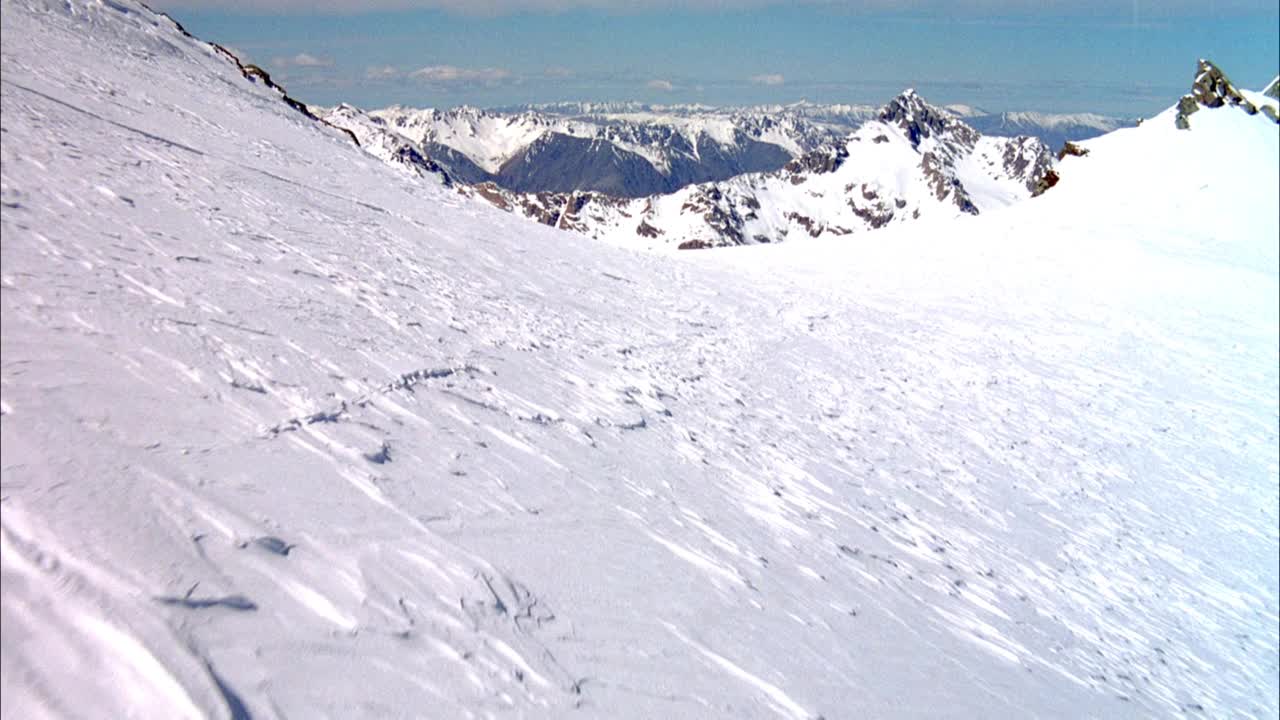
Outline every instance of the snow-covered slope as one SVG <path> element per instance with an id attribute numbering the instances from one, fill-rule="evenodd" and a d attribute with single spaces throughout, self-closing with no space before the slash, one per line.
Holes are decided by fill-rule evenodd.
<path id="1" fill-rule="evenodd" d="M 941 218 L 886 229 L 881 243 L 802 243 L 670 256 L 636 254 L 537 226 L 386 166 L 244 77 L 224 57 L 128 0 L 3 3 L 0 174 L 0 574 L 0 706 L 4 717 L 785 717 L 1273 717 L 1277 710 L 1277 419 L 1276 128 L 1233 108 L 1201 109 L 1184 132 L 1167 116 L 1101 139 L 1062 163 L 1059 187 L 1037 199 L 957 224 Z"/>

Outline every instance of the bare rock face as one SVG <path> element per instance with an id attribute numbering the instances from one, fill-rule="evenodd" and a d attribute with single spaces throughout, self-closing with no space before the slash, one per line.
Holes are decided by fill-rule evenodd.
<path id="1" fill-rule="evenodd" d="M 745 243 L 743 228 L 745 221 L 738 211 L 735 203 L 713 184 L 698 187 L 682 207 L 681 211 L 701 215 L 705 223 L 722 242 L 717 244 L 730 245 L 740 245 Z M 693 249 L 710 246 L 704 243 L 690 248 L 685 248 L 682 243 L 680 249 Z"/>
<path id="2" fill-rule="evenodd" d="M 1037 182 L 1032 191 L 1032 197 L 1038 197 L 1048 190 L 1057 185 L 1061 178 L 1055 170 L 1049 169 Z"/>
<path id="3" fill-rule="evenodd" d="M 920 167 L 931 189 L 938 200 L 946 200 L 949 195 L 952 201 L 961 212 L 974 215 L 978 214 L 978 208 L 974 205 L 968 192 L 958 178 L 949 172 L 947 166 L 938 156 L 931 152 L 924 152 L 921 158 Z"/>
<path id="4" fill-rule="evenodd" d="M 1189 117 L 1201 107 L 1216 108 L 1227 106 L 1235 106 L 1252 116 L 1260 111 L 1236 89 L 1224 73 L 1218 67 L 1208 60 L 1200 59 L 1190 93 L 1180 98 L 1175 124 L 1180 129 L 1190 129 Z"/>
<path id="5" fill-rule="evenodd" d="M 849 156 L 848 147 L 842 142 L 834 145 L 824 147 L 813 150 L 793 160 L 785 166 L 784 171 L 798 174 L 807 172 L 817 174 L 830 173 L 840 167 Z"/>
<path id="6" fill-rule="evenodd" d="M 1185 95 L 1180 98 L 1178 105 L 1178 113 L 1175 119 L 1175 124 L 1178 129 L 1190 129 L 1189 117 L 1199 109 L 1199 105 L 1192 95 Z"/>
<path id="7" fill-rule="evenodd" d="M 1021 136 L 1011 139 L 1006 145 L 1002 154 L 1002 165 L 1009 176 L 1023 179 L 1025 187 L 1034 194 L 1042 179 L 1052 168 L 1052 155 L 1049 149 L 1040 139 L 1029 136 Z"/>

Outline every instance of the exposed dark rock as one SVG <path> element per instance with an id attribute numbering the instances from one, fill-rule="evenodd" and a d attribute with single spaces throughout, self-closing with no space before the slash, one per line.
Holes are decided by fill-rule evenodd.
<path id="1" fill-rule="evenodd" d="M 890 209 L 882 202 L 877 202 L 873 205 L 861 206 L 856 203 L 854 199 L 850 198 L 846 202 L 854 214 L 865 222 L 872 229 L 878 229 L 889 223 L 894 218 L 894 211 Z"/>
<path id="2" fill-rule="evenodd" d="M 1228 104 L 1245 106 L 1250 115 L 1256 113 L 1256 107 L 1242 96 L 1222 71 L 1210 61 L 1202 59 L 1198 63 L 1197 74 L 1193 82 L 1191 94 L 1198 103 L 1209 108 L 1221 107 Z"/>
<path id="3" fill-rule="evenodd" d="M 1190 116 L 1202 106 L 1208 108 L 1218 108 L 1226 106 L 1235 106 L 1250 115 L 1258 114 L 1259 109 L 1239 92 L 1221 69 L 1208 60 L 1200 59 L 1190 93 L 1179 100 L 1175 124 L 1180 129 L 1190 129 Z M 1265 113 L 1269 118 L 1273 113 Z"/>
<path id="4" fill-rule="evenodd" d="M 1083 157 L 1090 153 L 1088 149 L 1071 142 L 1066 142 L 1058 152 L 1057 157 L 1060 162 L 1068 156 Z"/>
<path id="5" fill-rule="evenodd" d="M 514 207 L 505 194 L 492 183 L 487 182 L 474 186 L 475 191 L 479 196 L 500 209 L 509 211 Z"/>
<path id="6" fill-rule="evenodd" d="M 944 200 L 950 195 L 955 205 L 963 212 L 969 214 L 978 214 L 978 209 L 973 203 L 967 191 L 956 177 L 950 173 L 937 154 L 926 152 L 922 154 L 920 166 L 929 185 L 938 200 Z"/>
<path id="7" fill-rule="evenodd" d="M 848 147 L 842 142 L 837 145 L 816 149 L 797 158 L 786 164 L 785 168 L 786 172 L 797 173 L 807 172 L 818 174 L 832 172 L 841 166 L 849 156 Z"/>
<path id="8" fill-rule="evenodd" d="M 912 145 L 917 148 L 922 140 L 928 138 L 945 138 L 959 145 L 971 150 L 979 137 L 978 132 L 948 113 L 925 102 L 914 90 L 908 89 L 888 103 L 880 110 L 878 118 L 883 122 L 894 124 L 903 129 Z"/>
<path id="9" fill-rule="evenodd" d="M 637 234 L 643 237 L 656 238 L 665 232 L 651 225 L 647 222 L 642 220 L 635 230 Z"/>
<path id="10" fill-rule="evenodd" d="M 824 227 L 809 217 L 793 212 L 789 212 L 784 216 L 799 225 L 812 237 L 818 237 L 824 232 Z"/>
<path id="11" fill-rule="evenodd" d="M 1060 177 L 1056 171 L 1049 169 L 1038 181 L 1032 192 L 1032 197 L 1037 197 L 1043 194 L 1044 192 L 1053 187 L 1059 182 Z"/>
<path id="12" fill-rule="evenodd" d="M 692 250 L 709 248 L 713 246 L 699 239 L 693 239 L 680 243 L 677 247 L 678 250 Z"/>
<path id="13" fill-rule="evenodd" d="M 1175 124 L 1178 129 L 1190 129 L 1189 116 L 1199 110 L 1199 105 L 1193 96 L 1189 95 L 1185 95 L 1180 98 L 1177 106 L 1178 112 L 1175 118 Z"/>
<path id="14" fill-rule="evenodd" d="M 243 64 L 239 57 L 223 46 L 217 43 L 207 43 L 213 50 L 233 62 L 245 78 L 253 82 L 258 82 L 278 93 L 285 104 L 310 119 L 344 133 L 349 137 L 356 146 L 360 146 L 359 140 L 351 130 L 334 125 L 314 115 L 306 105 L 288 95 L 284 88 L 272 80 L 267 72 L 255 64 Z M 174 21 L 184 35 L 190 35 L 183 28 Z"/>

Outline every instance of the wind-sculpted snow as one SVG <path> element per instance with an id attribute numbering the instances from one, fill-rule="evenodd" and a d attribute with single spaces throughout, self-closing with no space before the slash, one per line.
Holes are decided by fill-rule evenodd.
<path id="1" fill-rule="evenodd" d="M 740 717 L 1273 717 L 1277 711 L 1276 134 L 1269 120 L 1204 108 L 1191 132 L 1175 131 L 1171 117 L 1097 140 L 1088 156 L 1066 159 L 1055 191 L 997 214 L 886 229 L 875 243 L 808 243 L 669 256 L 637 254 L 550 230 L 389 167 L 245 79 L 229 61 L 139 5 L 73 2 L 3 4 L 0 326 L 0 567 L 3 573 L 0 700 L 5 717 Z"/>

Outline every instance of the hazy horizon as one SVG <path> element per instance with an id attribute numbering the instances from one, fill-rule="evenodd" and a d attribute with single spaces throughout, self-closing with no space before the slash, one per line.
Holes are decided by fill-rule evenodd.
<path id="1" fill-rule="evenodd" d="M 550 102 L 626 102 L 731 106 L 800 102 L 881 104 L 909 86 L 937 104 L 965 103 L 993 111 L 1093 112 L 1125 116 L 1148 116 L 1174 103 L 1188 89 L 1198 57 L 1211 58 L 1241 87 L 1259 89 L 1276 76 L 1280 11 L 1275 2 L 1048 2 L 1031 9 L 1018 2 L 831 2 L 784 5 L 765 0 L 622 4 L 606 0 L 489 0 L 483 3 L 399 0 L 351 4 L 333 0 L 303 9 L 289 0 L 260 3 L 178 1 L 157 3 L 202 39 L 219 42 L 270 71 L 296 97 L 313 104 L 505 107 Z"/>

